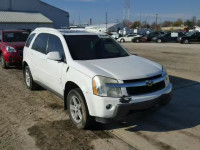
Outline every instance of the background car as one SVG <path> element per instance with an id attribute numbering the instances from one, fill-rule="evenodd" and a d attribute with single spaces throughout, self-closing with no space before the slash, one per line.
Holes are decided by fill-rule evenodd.
<path id="1" fill-rule="evenodd" d="M 0 54 L 1 66 L 5 69 L 9 67 L 10 66 L 16 66 L 21 64 L 22 63 L 23 55 L 23 49 L 26 41 L 30 33 L 23 30 L 3 30 L 1 31 L 0 32 Z"/>
<path id="2" fill-rule="evenodd" d="M 116 40 L 122 43 L 125 42 L 133 42 L 133 39 L 139 37 L 143 36 L 142 35 L 136 34 L 130 34 L 124 37 L 122 37 Z"/>
<path id="3" fill-rule="evenodd" d="M 187 44 L 195 42 L 200 42 L 200 32 L 196 31 L 192 31 L 194 32 L 188 32 L 184 37 L 183 35 L 180 39 L 180 43 L 185 44 Z"/>
<path id="4" fill-rule="evenodd" d="M 144 36 L 134 38 L 133 41 L 133 42 L 137 43 L 144 42 L 148 42 L 148 35 L 142 35 Z"/>
<path id="5" fill-rule="evenodd" d="M 147 41 L 152 41 L 153 38 L 164 34 L 166 33 L 161 31 L 155 31 L 157 32 L 153 32 L 149 33 L 147 37 Z"/>
<path id="6" fill-rule="evenodd" d="M 175 33 L 177 32 L 171 32 L 173 33 L 170 32 L 168 33 L 166 33 L 164 34 L 153 38 L 152 41 L 155 42 L 159 43 L 166 42 L 177 42 L 177 38 L 184 35 L 183 34 L 182 32 L 178 33 L 179 32 Z"/>

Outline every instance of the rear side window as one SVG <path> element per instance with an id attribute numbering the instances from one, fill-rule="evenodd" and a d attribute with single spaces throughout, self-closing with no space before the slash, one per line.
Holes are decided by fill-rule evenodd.
<path id="1" fill-rule="evenodd" d="M 25 46 L 28 47 L 29 47 L 35 35 L 35 33 L 34 33 L 32 34 L 31 34 L 27 40 L 27 41 Z"/>
<path id="2" fill-rule="evenodd" d="M 33 49 L 44 54 L 46 54 L 47 42 L 48 38 L 48 34 L 42 33 L 40 34 L 39 34 L 33 44 L 32 49 Z"/>
<path id="3" fill-rule="evenodd" d="M 59 53 L 64 54 L 64 52 L 62 44 L 60 39 L 58 39 L 60 38 L 54 35 L 49 34 L 49 38 L 48 42 L 47 53 L 55 51 L 61 52 Z"/>

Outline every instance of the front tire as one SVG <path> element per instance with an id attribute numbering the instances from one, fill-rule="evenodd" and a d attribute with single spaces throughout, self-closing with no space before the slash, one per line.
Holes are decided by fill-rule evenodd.
<path id="1" fill-rule="evenodd" d="M 121 43 L 125 43 L 125 40 L 123 39 L 120 40 Z"/>
<path id="2" fill-rule="evenodd" d="M 158 38 L 157 43 L 162 43 L 162 41 L 163 40 L 159 39 Z"/>
<path id="3" fill-rule="evenodd" d="M 92 124 L 93 121 L 91 115 L 90 117 L 86 102 L 85 101 L 84 95 L 83 95 L 81 90 L 78 88 L 70 91 L 67 97 L 67 107 L 71 121 L 75 124 L 77 128 L 81 129 L 85 129 L 89 128 Z"/>
<path id="4" fill-rule="evenodd" d="M 0 56 L 1 64 L 1 65 L 3 69 L 8 69 L 8 67 L 6 63 L 2 52 Z"/>
<path id="5" fill-rule="evenodd" d="M 184 40 L 183 44 L 184 43 L 185 44 L 189 44 L 189 40 L 188 39 Z"/>
<path id="6" fill-rule="evenodd" d="M 32 75 L 29 67 L 27 65 L 24 70 L 24 75 L 25 83 L 28 89 L 32 91 L 38 89 L 38 86 L 34 81 L 32 77 Z"/>

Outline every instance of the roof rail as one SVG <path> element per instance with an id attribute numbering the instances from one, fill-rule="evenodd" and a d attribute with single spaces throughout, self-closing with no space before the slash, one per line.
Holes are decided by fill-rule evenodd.
<path id="1" fill-rule="evenodd" d="M 58 30 L 54 28 L 43 27 L 39 27 L 34 30 L 37 31 L 40 30 L 38 31 L 45 30 L 49 30 L 58 32 Z"/>

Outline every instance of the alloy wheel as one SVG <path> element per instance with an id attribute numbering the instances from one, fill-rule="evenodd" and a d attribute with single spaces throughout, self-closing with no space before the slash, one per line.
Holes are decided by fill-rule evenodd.
<path id="1" fill-rule="evenodd" d="M 83 117 L 82 112 L 81 102 L 75 95 L 71 97 L 70 102 L 70 112 L 73 119 L 76 123 L 80 123 L 82 121 Z"/>

